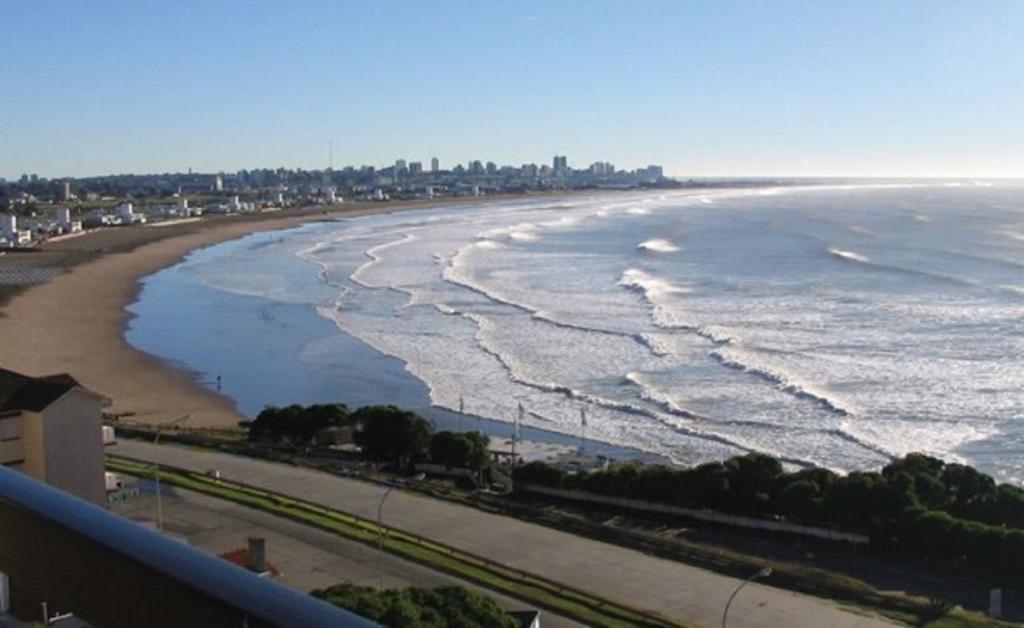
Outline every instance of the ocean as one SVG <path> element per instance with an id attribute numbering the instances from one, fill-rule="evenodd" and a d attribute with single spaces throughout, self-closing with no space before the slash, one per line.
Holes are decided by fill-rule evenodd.
<path id="1" fill-rule="evenodd" d="M 636 192 L 480 202 L 362 217 L 252 236 L 194 252 L 184 262 L 146 278 L 126 338 L 135 346 L 194 372 L 207 387 L 220 383 L 250 417 L 265 405 L 339 400 L 353 406 L 384 402 L 450 413 L 460 407 L 499 428 L 512 422 L 522 404 L 529 428 L 570 441 L 579 435 L 584 415 L 586 439 L 688 465 L 758 450 L 798 465 L 815 464 L 843 471 L 878 468 L 894 457 L 916 450 L 976 466 L 1001 480 L 1024 484 L 1024 244 L 1024 185 L 964 182 Z"/>

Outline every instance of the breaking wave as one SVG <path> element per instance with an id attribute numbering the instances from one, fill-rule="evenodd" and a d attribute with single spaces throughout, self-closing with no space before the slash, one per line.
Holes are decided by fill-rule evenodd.
<path id="1" fill-rule="evenodd" d="M 637 245 L 638 249 L 652 252 L 665 253 L 676 252 L 681 249 L 666 239 L 651 239 Z"/>
<path id="2" fill-rule="evenodd" d="M 809 383 L 800 381 L 783 371 L 764 364 L 751 354 L 737 350 L 716 350 L 711 351 L 709 355 L 724 366 L 755 375 L 775 384 L 781 390 L 799 398 L 810 400 L 835 413 L 845 417 L 854 413 L 842 403 L 828 395 L 830 394 Z"/>
<path id="3" fill-rule="evenodd" d="M 829 248 L 828 251 L 833 256 L 849 261 L 865 264 L 871 264 L 871 260 L 865 256 L 852 251 L 836 248 Z"/>

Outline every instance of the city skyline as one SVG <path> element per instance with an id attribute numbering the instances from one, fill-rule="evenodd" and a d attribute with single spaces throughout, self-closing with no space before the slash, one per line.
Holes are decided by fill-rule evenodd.
<path id="1" fill-rule="evenodd" d="M 428 167 L 432 156 L 447 165 L 485 157 L 502 164 L 538 163 L 542 155 L 567 154 L 579 165 L 607 159 L 634 167 L 656 162 L 676 176 L 769 176 L 1024 177 L 1024 148 L 1012 139 L 1024 133 L 1024 113 L 1015 105 L 1024 98 L 1024 56 L 1014 32 L 1024 16 L 1024 5 L 1008 2 L 743 3 L 740 7 L 705 3 L 521 3 L 511 7 L 448 3 L 432 7 L 385 3 L 288 7 L 274 3 L 249 5 L 232 2 L 171 6 L 152 2 L 39 4 L 17 0 L 5 6 L 6 37 L 0 45 L 0 67 L 12 94 L 0 102 L 5 139 L 0 155 L 0 176 L 10 180 L 31 172 L 50 178 L 137 172 L 233 171 L 265 167 L 321 169 L 330 163 L 386 164 L 403 155 Z"/>

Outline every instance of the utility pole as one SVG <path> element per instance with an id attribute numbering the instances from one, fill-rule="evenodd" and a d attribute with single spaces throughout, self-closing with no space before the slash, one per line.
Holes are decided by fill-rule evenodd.
<path id="1" fill-rule="evenodd" d="M 581 440 L 580 447 L 580 454 L 582 455 L 585 450 L 585 432 L 587 425 L 587 419 L 585 409 L 581 407 L 580 411 L 581 429 L 580 436 Z"/>

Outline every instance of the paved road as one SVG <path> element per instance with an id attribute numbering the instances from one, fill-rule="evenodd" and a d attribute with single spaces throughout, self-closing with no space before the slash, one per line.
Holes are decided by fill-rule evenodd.
<path id="1" fill-rule="evenodd" d="M 614 600 L 706 626 L 720 626 L 722 610 L 728 598 L 741 581 L 698 568 L 502 516 L 401 491 L 393 491 L 384 508 L 384 523 L 491 559 Z M 363 517 L 375 518 L 384 489 L 370 483 L 337 477 L 312 470 L 204 451 L 124 440 L 111 449 L 116 453 L 199 471 L 218 468 L 224 477 L 312 501 Z M 850 612 L 826 600 L 754 583 L 745 588 L 733 603 L 729 615 L 729 627 L 783 626 L 793 628 L 846 628 L 893 625 L 886 620 Z"/>
<path id="2" fill-rule="evenodd" d="M 380 574 L 383 570 L 383 585 L 388 588 L 412 586 L 429 587 L 459 585 L 485 593 L 507 610 L 529 610 L 530 605 L 386 553 L 380 554 L 375 549 L 301 523 L 202 494 L 165 485 L 162 490 L 164 519 L 164 528 L 168 533 L 184 537 L 193 546 L 217 555 L 243 548 L 249 536 L 261 536 L 266 539 L 267 561 L 281 573 L 277 578 L 280 583 L 306 592 L 344 582 L 376 587 L 381 584 Z M 155 521 L 157 514 L 153 483 L 143 480 L 137 484 L 143 489 L 140 498 L 117 504 L 113 510 L 127 517 Z M 542 609 L 542 625 L 555 628 L 583 628 L 579 623 Z"/>

